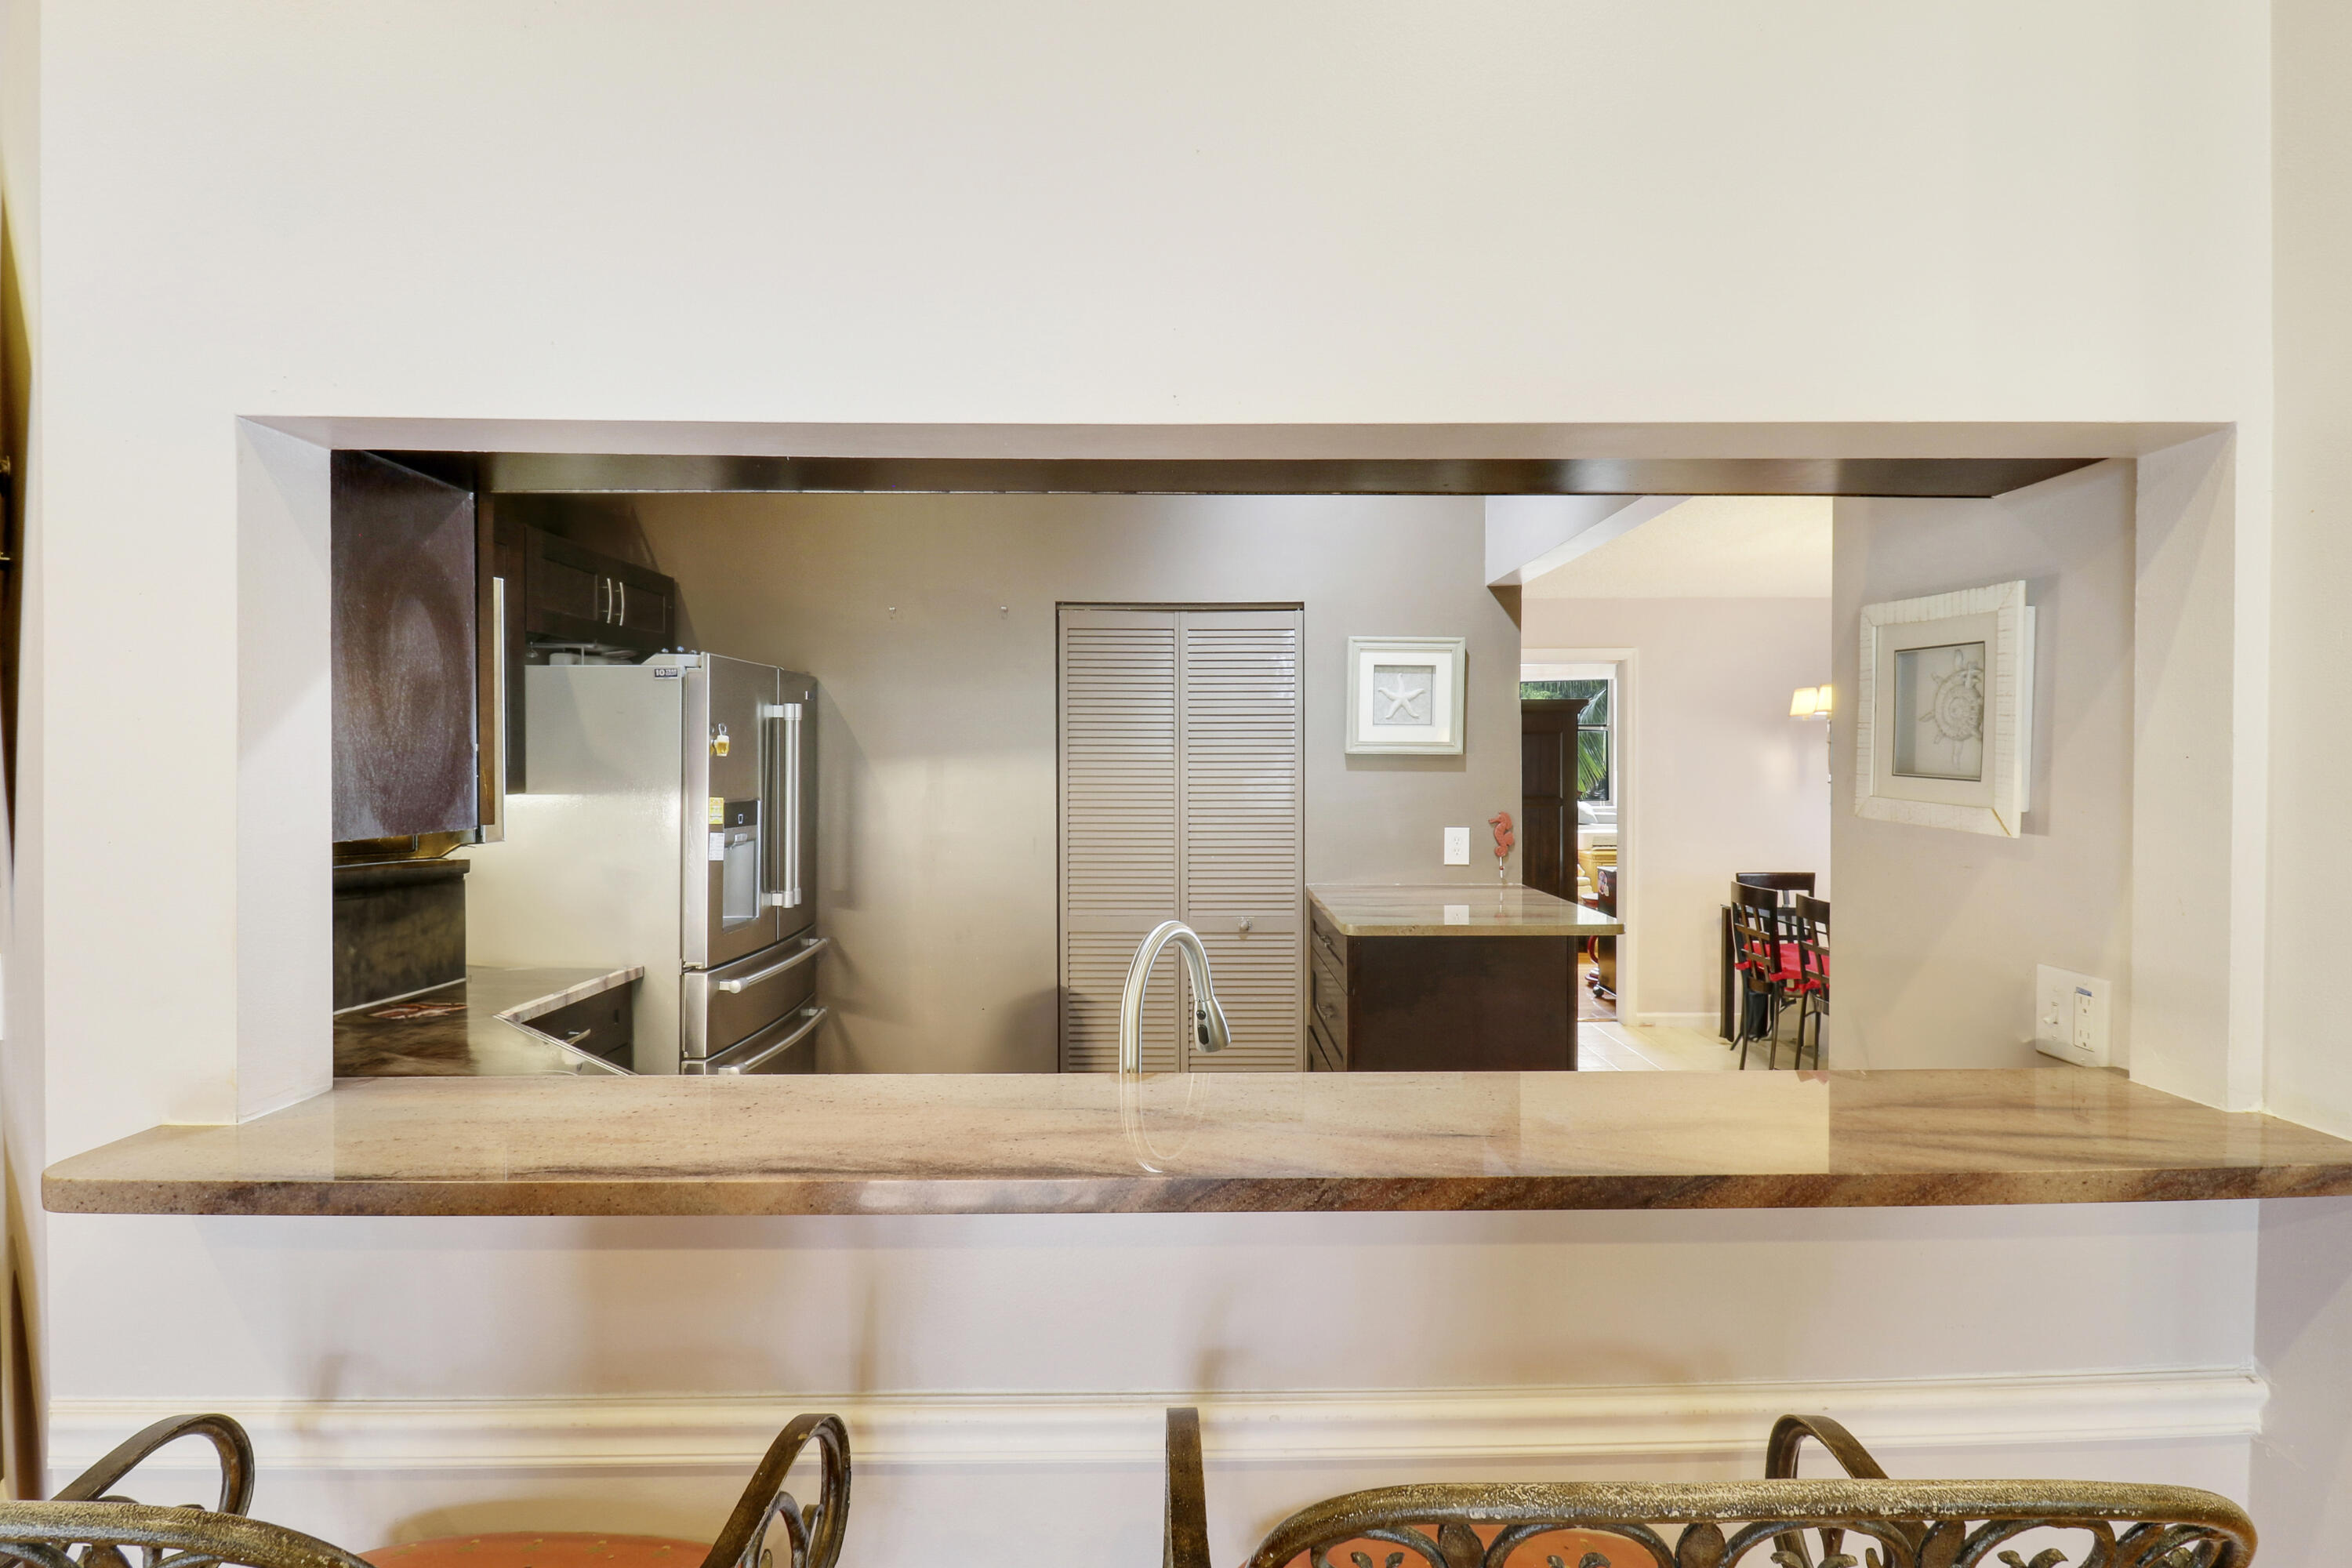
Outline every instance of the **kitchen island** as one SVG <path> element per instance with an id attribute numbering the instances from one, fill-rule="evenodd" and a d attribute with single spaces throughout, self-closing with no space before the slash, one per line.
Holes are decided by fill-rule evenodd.
<path id="1" fill-rule="evenodd" d="M 1511 1071 L 1574 1069 L 1579 1058 L 1578 945 L 1584 938 L 1620 936 L 1624 925 L 1612 917 L 1524 886 L 1427 885 L 1388 886 L 1314 885 L 1307 888 L 1310 909 L 1309 1068 L 1328 1071 Z"/>
<path id="2" fill-rule="evenodd" d="M 334 1017 L 335 1076 L 341 1078 L 574 1075 L 619 1076 L 625 1071 L 593 1050 L 598 1030 L 614 1027 L 601 1014 L 614 1013 L 622 1024 L 620 1049 L 625 1054 L 628 991 L 645 973 L 640 966 L 611 971 L 575 967 L 504 967 L 472 965 L 464 979 L 429 991 L 347 1009 Z M 596 1008 L 599 997 L 616 999 L 616 1008 Z"/>

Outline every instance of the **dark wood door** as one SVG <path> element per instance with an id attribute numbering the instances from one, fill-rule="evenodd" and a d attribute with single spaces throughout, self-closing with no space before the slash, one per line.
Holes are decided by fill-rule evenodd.
<path id="1" fill-rule="evenodd" d="M 1580 699 L 1523 700 L 1521 723 L 1522 788 L 1520 823 L 1523 882 L 1538 890 L 1573 901 L 1576 896 L 1577 729 L 1586 700 Z"/>

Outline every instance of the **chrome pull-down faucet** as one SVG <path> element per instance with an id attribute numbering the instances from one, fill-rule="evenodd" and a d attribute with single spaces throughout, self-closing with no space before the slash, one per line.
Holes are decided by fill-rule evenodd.
<path id="1" fill-rule="evenodd" d="M 1140 1073 L 1140 1016 L 1152 969 L 1162 948 L 1172 940 L 1180 948 L 1195 999 L 1192 1026 L 1194 1043 L 1204 1052 L 1218 1052 L 1231 1042 L 1226 1020 L 1214 995 L 1206 952 L 1197 934 L 1181 921 L 1171 921 L 1160 923 L 1145 938 L 1134 956 L 1125 983 L 1120 1009 L 1119 1067 L 1123 1075 Z"/>

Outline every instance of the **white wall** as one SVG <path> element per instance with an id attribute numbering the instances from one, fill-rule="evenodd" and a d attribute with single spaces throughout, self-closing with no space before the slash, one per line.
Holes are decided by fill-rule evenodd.
<path id="1" fill-rule="evenodd" d="M 1056 1026 L 1056 603 L 1297 602 L 1305 605 L 1305 866 L 1309 882 L 1491 882 L 1494 863 L 1445 868 L 1441 830 L 1517 808 L 1517 637 L 1483 580 L 1483 507 L 1470 498 L 966 496 L 642 497 L 634 507 L 656 563 L 678 577 L 695 645 L 814 673 L 822 688 L 820 920 L 834 940 L 821 984 L 835 1012 L 822 1058 L 830 1070 L 928 1071 L 1054 1070 Z M 1470 645 L 1464 754 L 1445 757 L 1350 757 L 1345 749 L 1346 639 L 1352 635 L 1465 636 Z"/>
<path id="2" fill-rule="evenodd" d="M 65 1462 L 159 1408 L 230 1408 L 261 1428 L 259 1513 L 359 1548 L 440 1531 L 531 1527 L 710 1531 L 749 1465 L 760 1426 L 801 1409 L 844 1407 L 860 1453 L 850 1551 L 860 1563 L 1150 1562 L 1158 1542 L 1158 1411 L 1172 1401 L 1208 1405 L 1216 1560 L 1231 1563 L 1290 1509 L 1349 1487 L 1410 1479 L 1754 1476 L 1770 1419 L 1787 1404 L 1848 1415 L 1898 1475 L 2082 1475 L 2198 1484 L 2242 1496 L 2257 1388 L 2243 1378 L 2252 1325 L 2253 1205 L 2188 1204 L 2041 1208 L 1490 1215 L 966 1216 L 698 1220 L 168 1219 L 55 1216 L 55 1289 L 79 1305 L 56 1329 Z M 159 1327 L 153 1297 L 120 1288 L 128 1257 L 172 1285 L 171 1324 L 207 1326 L 202 1354 Z M 554 1393 L 584 1401 L 547 1412 L 530 1403 Z"/>
<path id="3" fill-rule="evenodd" d="M 2352 1133 L 2352 1059 L 2343 1047 L 2340 929 L 2345 878 L 2352 869 L 2352 827 L 2341 783 L 2352 753 L 2352 692 L 2336 675 L 2352 658 L 2352 625 L 2345 615 L 2346 584 L 2352 582 L 2351 457 L 2343 436 L 2352 414 L 2352 307 L 2343 282 L 2352 259 L 2351 147 L 2344 132 L 2342 101 L 2329 66 L 2352 47 L 2352 20 L 2342 7 L 2311 0 L 2277 0 L 2274 131 L 2277 140 L 2277 382 L 2278 390 L 2276 617 L 2266 629 L 2276 652 L 2270 742 L 2274 752 L 2273 829 L 2284 850 L 2277 858 L 2268 991 L 2275 1015 L 2265 1094 L 2282 1111 L 2342 1134 Z"/>
<path id="4" fill-rule="evenodd" d="M 1821 897 L 1831 898 L 1830 796 L 1826 725 L 1788 717 L 1790 693 L 1826 679 L 1830 667 L 1830 602 L 1825 599 L 1558 599 L 1530 595 L 1522 602 L 1525 658 L 1538 661 L 1553 649 L 1624 648 L 1635 651 L 1631 689 L 1620 702 L 1632 739 L 1622 882 L 1633 897 L 1620 908 L 1638 921 L 1621 952 L 1621 980 L 1631 960 L 1631 994 L 1621 992 L 1624 1012 L 1637 1021 L 1667 1022 L 1712 1031 L 1719 1025 L 1720 907 L 1735 871 L 1811 870 Z"/>
<path id="5" fill-rule="evenodd" d="M 2132 942 L 2134 470 L 2128 463 L 2106 463 L 1988 500 L 1841 500 L 1835 508 L 1834 681 L 1841 693 L 1857 690 L 1860 611 L 1864 605 L 2022 578 L 2038 616 L 2030 805 L 2015 839 L 1864 819 L 1853 813 L 1855 715 L 1850 703 L 1832 717 L 1835 799 L 1832 848 L 1840 889 L 1832 1062 L 1847 1067 L 2031 1067 L 2035 965 L 2042 963 L 2113 981 L 2113 1060 L 2128 1064 Z M 2227 767 L 2227 725 L 2217 725 L 2199 752 L 2210 768 Z M 2183 842 L 2177 852 L 2195 858 L 2203 847 Z"/>
<path id="6" fill-rule="evenodd" d="M 705 9 L 689 28 L 657 0 L 602 0 L 562 17 L 521 0 L 401 0 L 298 9 L 266 0 L 80 0 L 42 8 L 33 127 L 12 65 L 7 192 L 37 243 L 37 367 L 20 901 L 42 924 L 11 952 L 7 1035 L 40 1062 L 8 1086 L 40 1101 L 9 1152 L 22 1187 L 44 1162 L 168 1118 L 234 1114 L 240 1034 L 270 1010 L 269 966 L 239 963 L 239 843 L 273 828 L 238 816 L 239 620 L 272 612 L 240 596 L 235 418 L 259 414 L 634 421 L 1735 422 L 2236 421 L 2241 447 L 2226 513 L 2252 570 L 2232 583 L 2240 691 L 2261 689 L 2268 645 L 2268 54 L 2261 0 L 1990 0 L 1963 7 L 1559 4 L 1129 7 L 856 5 Z M 197 1220 L 54 1226 L 49 1385 L 67 1399 L 129 1387 L 239 1394 L 420 1386 L 358 1377 L 362 1361 L 428 1380 L 452 1331 L 483 1336 L 450 1375 L 510 1363 L 557 1395 L 642 1352 L 683 1316 L 711 1326 L 710 1382 L 757 1383 L 767 1303 L 685 1277 L 644 1283 L 665 1309 L 566 1359 L 533 1359 L 550 1300 L 590 1309 L 593 1284 L 652 1269 L 620 1231 L 542 1228 L 529 1244 L 559 1293 L 483 1302 L 481 1251 L 440 1245 L 427 1227 L 257 1231 L 258 1251 Z M 1950 1334 L 1877 1283 L 1948 1273 L 1817 1219 L 1822 1240 L 1797 1278 L 1864 1283 L 1755 1317 L 1771 1337 L 1827 1324 L 1812 1376 L 1934 1365 Z M 1291 1307 L 1358 1328 L 1388 1313 L 1393 1284 L 1466 1262 L 1489 1274 L 1528 1255 L 1484 1220 L 1459 1215 L 1401 1234 L 1391 1268 Z M 2121 1235 L 2120 1210 L 1988 1214 L 1971 1269 L 2038 1305 L 2085 1275 L 2036 1234 Z M 2105 1254 L 2099 1291 L 2055 1313 L 2111 1327 L 2243 1262 L 2153 1244 Z M 1107 1382 L 1131 1344 L 1121 1288 L 1067 1272 L 1068 1339 Z M 908 1342 L 955 1322 L 1009 1338 L 1029 1329 L 1036 1297 L 970 1307 L 885 1291 Z M 349 1484 L 366 1514 L 293 1510 L 355 1531 L 435 1508 L 443 1479 L 396 1470 Z M 2102 1341 L 2132 1367 L 2244 1353 L 2242 1300 L 2210 1347 Z M 1644 1346 L 1658 1377 L 1796 1363 L 1721 1355 L 1706 1339 Z M 1671 1216 L 1628 1216 L 1628 1257 L 1708 1259 Z M 2041 1365 L 2049 1323 L 1998 1317 L 1985 1364 Z M 1350 1363 L 1361 1384 L 1409 1388 L 1432 1378 L 1421 1342 Z M 411 1301 L 415 1335 L 367 1342 L 347 1321 L 382 1290 Z M 1590 1282 L 1570 1272 L 1540 1294 L 1548 1324 L 1579 1323 Z M 1255 1322 L 1223 1320 L 1210 1351 L 1286 1355 Z M 880 1276 L 911 1255 L 845 1232 L 850 1275 Z M 1790 1277 L 1765 1259 L 1688 1285 L 1723 1324 L 1723 1279 Z M 1068 1220 L 1038 1230 L 1078 1252 L 1124 1222 Z M 2219 874 L 2260 895 L 2263 853 Z M 2266 736 L 2240 726 L 2237 762 L 2260 762 Z M 261 1337 L 274 1364 L 215 1352 Z M 947 1221 L 943 1251 L 986 1243 Z"/>

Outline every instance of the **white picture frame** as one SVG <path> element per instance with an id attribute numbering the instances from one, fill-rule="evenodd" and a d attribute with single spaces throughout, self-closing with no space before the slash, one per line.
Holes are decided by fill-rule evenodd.
<path id="1" fill-rule="evenodd" d="M 2030 798 L 2035 611 L 2026 602 L 2027 584 L 2021 580 L 1917 598 L 1865 605 L 1862 612 L 1855 739 L 1855 813 L 1876 820 L 2013 837 L 2020 836 Z"/>
<path id="2" fill-rule="evenodd" d="M 1466 691 L 1466 638 L 1425 637 L 1352 637 L 1349 638 L 1347 752 L 1354 754 L 1460 754 L 1464 750 L 1464 711 Z"/>

